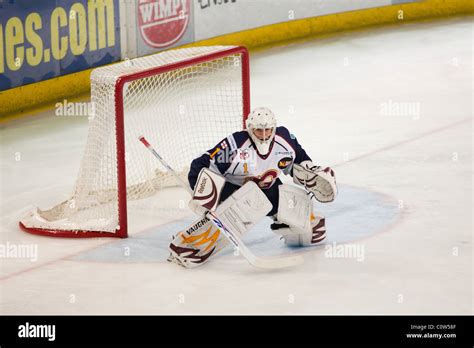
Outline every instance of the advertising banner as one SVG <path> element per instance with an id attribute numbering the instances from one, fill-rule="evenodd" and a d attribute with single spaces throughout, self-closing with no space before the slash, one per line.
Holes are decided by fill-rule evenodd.
<path id="1" fill-rule="evenodd" d="M 137 44 L 137 55 L 140 56 L 160 51 L 165 49 L 190 43 L 194 41 L 194 25 L 192 0 L 138 0 L 136 3 L 136 22 L 137 30 L 136 34 Z"/>
<path id="2" fill-rule="evenodd" d="M 8 1 L 0 0 L 0 91 L 36 82 L 106 64 L 120 60 L 120 38 L 119 5 L 118 0 L 44 0 L 40 1 L 22 0 Z"/>
<path id="3" fill-rule="evenodd" d="M 195 41 L 201 40 L 213 37 L 272 24 L 294 20 L 362 9 L 367 8 L 385 6 L 392 4 L 392 0 L 270 0 L 195 0 L 194 12 L 195 24 Z"/>

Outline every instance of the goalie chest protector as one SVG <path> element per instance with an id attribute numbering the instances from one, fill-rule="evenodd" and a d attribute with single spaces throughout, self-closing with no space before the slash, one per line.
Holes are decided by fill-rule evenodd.
<path id="1" fill-rule="evenodd" d="M 293 144 L 291 144 L 291 137 L 287 129 L 283 127 L 277 127 L 277 130 L 274 141 L 269 153 L 265 156 L 259 155 L 246 131 L 237 132 L 229 136 L 209 152 L 211 159 L 211 169 L 220 173 L 231 183 L 241 186 L 250 180 L 254 181 L 261 189 L 267 189 L 271 187 L 281 173 L 289 174 L 296 156 L 296 151 Z"/>

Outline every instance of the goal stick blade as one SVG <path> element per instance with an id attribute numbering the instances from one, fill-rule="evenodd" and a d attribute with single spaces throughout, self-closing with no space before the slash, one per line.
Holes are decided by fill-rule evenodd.
<path id="1" fill-rule="evenodd" d="M 239 252 L 250 264 L 256 267 L 266 269 L 277 269 L 295 266 L 304 263 L 304 258 L 299 255 L 264 258 L 257 256 L 248 249 L 238 234 L 229 229 L 219 218 L 214 212 L 210 211 L 207 216 L 214 225 L 223 233 Z"/>

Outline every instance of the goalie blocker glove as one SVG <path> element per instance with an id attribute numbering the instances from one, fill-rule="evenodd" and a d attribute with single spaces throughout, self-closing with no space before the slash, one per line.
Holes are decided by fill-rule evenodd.
<path id="1" fill-rule="evenodd" d="M 323 168 L 319 166 L 315 166 L 311 161 L 304 161 L 299 164 L 294 164 L 293 169 L 293 178 L 294 182 L 303 186 L 316 197 L 315 198 L 320 202 L 325 203 L 334 201 L 337 195 L 337 188 L 334 170 L 329 167 Z"/>
<path id="2" fill-rule="evenodd" d="M 215 210 L 220 200 L 221 193 L 226 181 L 224 177 L 214 172 L 207 168 L 203 168 L 200 172 L 194 188 L 193 196 L 188 205 L 191 210 L 198 215 L 204 216 L 209 211 Z"/>

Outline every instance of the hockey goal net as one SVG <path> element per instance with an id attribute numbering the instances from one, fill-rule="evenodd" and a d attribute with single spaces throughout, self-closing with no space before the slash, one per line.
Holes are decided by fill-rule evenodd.
<path id="1" fill-rule="evenodd" d="M 245 48 L 233 46 L 211 46 L 179 49 L 139 58 L 96 69 L 91 73 L 91 98 L 94 108 L 94 115 L 90 119 L 87 140 L 79 172 L 73 192 L 69 199 L 49 209 L 43 210 L 35 209 L 20 221 L 20 227 L 29 233 L 66 237 L 127 237 L 127 201 L 142 199 L 153 195 L 163 188 L 177 185 L 176 179 L 172 177 L 138 140 L 139 136 L 144 135 L 176 171 L 186 179 L 191 161 L 227 135 L 244 127 L 244 121 L 249 112 L 249 84 L 248 53 Z"/>

